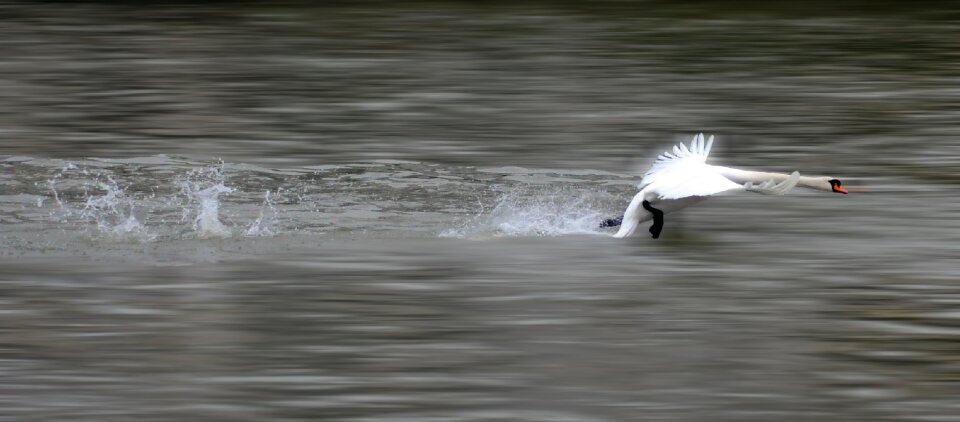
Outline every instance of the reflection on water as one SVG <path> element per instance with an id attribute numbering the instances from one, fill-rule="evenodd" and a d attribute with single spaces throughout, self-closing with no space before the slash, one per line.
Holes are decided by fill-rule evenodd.
<path id="1" fill-rule="evenodd" d="M 584 421 L 954 420 L 958 412 L 958 285 L 958 105 L 956 10 L 885 5 L 863 12 L 799 6 L 779 11 L 735 2 L 576 5 L 550 2 L 520 7 L 437 3 L 401 6 L 221 5 L 196 6 L 3 3 L 0 31 L 5 43 L 0 69 L 0 420 L 125 420 Z M 613 240 L 596 223 L 622 212 L 645 165 L 668 144 L 702 130 L 718 135 L 713 160 L 731 166 L 840 176 L 853 193 L 846 196 L 796 191 L 784 197 L 734 196 L 712 199 L 669 218 L 662 239 Z"/>

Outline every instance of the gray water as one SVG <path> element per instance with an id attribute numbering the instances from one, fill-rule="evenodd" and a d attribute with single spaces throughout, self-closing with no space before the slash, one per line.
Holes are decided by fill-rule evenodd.
<path id="1" fill-rule="evenodd" d="M 449 2 L 320 6 L 303 3 L 263 6 L 214 2 L 206 4 L 0 3 L 0 417 L 1 421 L 335 420 L 340 421 L 767 421 L 773 420 L 960 421 L 960 223 L 956 198 L 960 190 L 960 8 L 938 3 L 839 9 L 817 2 L 783 8 L 734 1 L 696 2 L 478 4 Z M 711 161 L 729 166 L 840 177 L 850 196 L 797 190 L 782 198 L 746 194 L 712 199 L 668 218 L 662 238 L 614 239 L 596 223 L 621 213 L 655 154 L 701 131 L 718 136 Z"/>

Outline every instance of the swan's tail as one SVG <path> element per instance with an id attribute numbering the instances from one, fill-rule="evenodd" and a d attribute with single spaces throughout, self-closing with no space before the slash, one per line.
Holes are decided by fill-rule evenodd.
<path id="1" fill-rule="evenodd" d="M 622 223 L 619 230 L 613 237 L 620 238 L 624 238 L 632 235 L 641 222 L 637 219 L 625 219 Z"/>
<path id="2" fill-rule="evenodd" d="M 641 203 L 645 201 L 645 191 L 641 190 L 635 196 L 620 219 L 620 228 L 614 237 L 619 238 L 624 238 L 632 235 L 642 220 L 646 220 L 650 218 L 650 214 L 641 207 Z"/>

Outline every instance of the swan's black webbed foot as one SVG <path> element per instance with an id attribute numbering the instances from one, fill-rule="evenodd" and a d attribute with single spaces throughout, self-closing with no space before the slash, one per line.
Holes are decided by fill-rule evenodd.
<path id="1" fill-rule="evenodd" d="M 619 217 L 602 220 L 600 224 L 600 228 L 612 227 L 619 226 L 622 224 L 623 216 L 619 216 Z"/>
<path id="2" fill-rule="evenodd" d="M 642 203 L 643 208 L 653 214 L 653 224 L 649 230 L 655 240 L 658 238 L 662 230 L 663 226 L 663 217 L 664 213 L 660 210 L 652 207 L 649 201 L 644 200 Z"/>

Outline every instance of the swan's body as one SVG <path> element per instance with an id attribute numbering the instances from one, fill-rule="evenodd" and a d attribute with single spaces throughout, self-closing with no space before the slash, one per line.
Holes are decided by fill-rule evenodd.
<path id="1" fill-rule="evenodd" d="M 660 155 L 638 185 L 640 192 L 634 197 L 620 221 L 608 220 L 600 226 L 621 226 L 615 237 L 622 238 L 632 235 L 641 222 L 653 219 L 655 224 L 651 229 L 654 238 L 658 237 L 664 213 L 674 211 L 701 201 L 711 196 L 730 191 L 746 191 L 772 195 L 783 195 L 796 186 L 819 190 L 846 193 L 839 180 L 828 177 L 803 177 L 797 172 L 786 174 L 750 171 L 705 164 L 713 142 L 712 136 L 705 143 L 702 133 L 693 138 L 689 148 L 682 144 L 675 146 L 672 153 L 668 152 Z"/>

